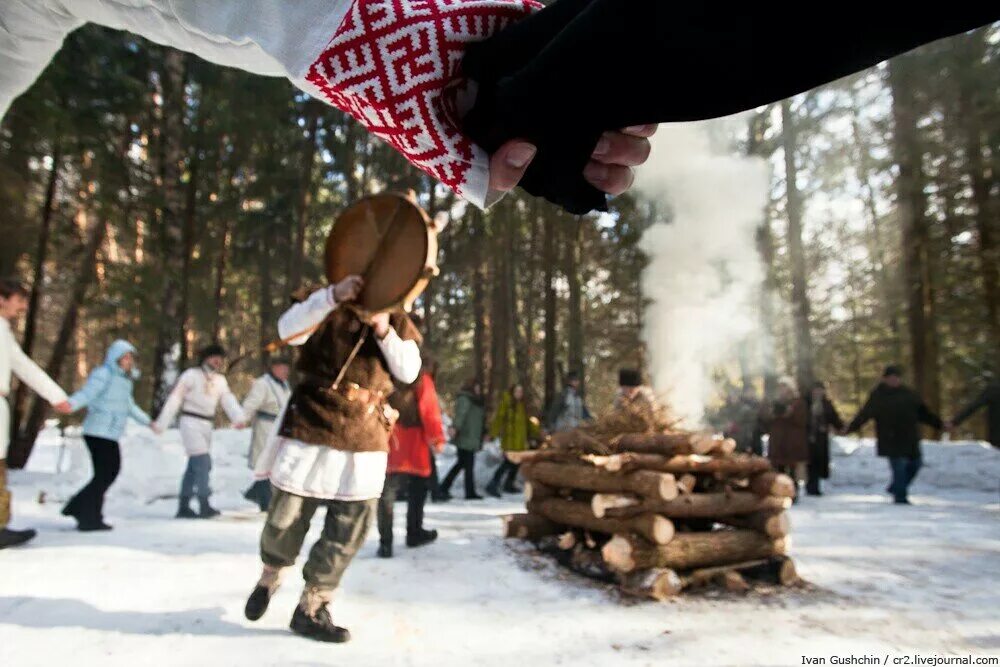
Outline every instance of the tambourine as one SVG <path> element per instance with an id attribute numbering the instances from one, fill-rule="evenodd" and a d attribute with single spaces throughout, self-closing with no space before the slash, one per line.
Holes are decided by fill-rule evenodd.
<path id="1" fill-rule="evenodd" d="M 401 308 L 408 311 L 432 278 L 439 274 L 437 259 L 439 225 L 417 204 L 415 195 L 392 192 L 364 197 L 344 211 L 336 220 L 327 239 L 325 250 L 326 278 L 330 284 L 336 284 L 350 275 L 360 275 L 364 281 L 362 291 L 351 306 L 363 315 L 371 315 Z"/>

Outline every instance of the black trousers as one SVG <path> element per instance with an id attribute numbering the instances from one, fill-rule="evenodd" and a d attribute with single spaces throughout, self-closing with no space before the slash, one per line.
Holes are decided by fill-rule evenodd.
<path id="1" fill-rule="evenodd" d="M 446 492 L 450 492 L 451 487 L 459 473 L 464 473 L 464 478 L 465 494 L 466 498 L 470 498 L 476 495 L 474 469 L 476 452 L 462 449 L 458 449 L 458 457 L 456 462 L 452 467 L 446 476 L 442 484 L 442 491 Z"/>
<path id="2" fill-rule="evenodd" d="M 121 461 L 119 444 L 114 441 L 87 435 L 84 439 L 91 456 L 93 467 L 93 477 L 67 504 L 63 511 L 64 515 L 75 517 L 81 524 L 94 523 L 103 520 L 103 510 L 104 496 L 119 474 Z"/>
<path id="3" fill-rule="evenodd" d="M 519 464 L 516 464 L 505 458 L 503 462 L 499 465 L 490 482 L 490 486 L 494 487 L 499 486 L 503 478 L 504 487 L 508 488 L 512 487 L 516 479 L 519 469 Z M 507 477 L 504 479 L 504 474 Z"/>
<path id="4" fill-rule="evenodd" d="M 821 492 L 821 481 L 822 477 L 820 473 L 820 468 L 816 465 L 810 463 L 808 467 L 806 487 L 807 493 L 816 494 Z"/>
<path id="5" fill-rule="evenodd" d="M 381 544 L 393 545 L 394 507 L 399 490 L 405 486 L 407 491 L 407 518 L 406 527 L 408 536 L 417 536 L 423 528 L 424 508 L 428 491 L 428 478 L 413 475 L 393 473 L 387 476 L 382 495 L 379 500 L 377 511 L 377 522 Z"/>

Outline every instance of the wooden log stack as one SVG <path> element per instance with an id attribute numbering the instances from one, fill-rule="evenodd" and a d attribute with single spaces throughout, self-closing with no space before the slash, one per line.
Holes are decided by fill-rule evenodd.
<path id="1" fill-rule="evenodd" d="M 773 470 L 765 458 L 735 452 L 733 441 L 706 434 L 683 432 L 626 433 L 598 438 L 586 431 L 572 431 L 552 440 L 546 448 L 516 455 L 526 480 L 527 512 L 505 518 L 505 537 L 532 541 L 541 551 L 576 572 L 603 581 L 616 581 L 625 594 L 663 601 L 686 590 L 715 585 L 741 593 L 760 583 L 789 586 L 800 582 L 793 562 L 788 556 L 790 522 L 786 512 L 797 489 L 790 478 Z"/>

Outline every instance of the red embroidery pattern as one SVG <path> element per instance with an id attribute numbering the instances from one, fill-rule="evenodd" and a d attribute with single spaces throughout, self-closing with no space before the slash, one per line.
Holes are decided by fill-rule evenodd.
<path id="1" fill-rule="evenodd" d="M 465 197 L 482 202 L 485 192 L 467 192 L 469 171 L 475 165 L 487 173 L 487 156 L 462 134 L 454 121 L 456 87 L 448 85 L 455 81 L 466 44 L 484 39 L 542 6 L 531 0 L 356 0 L 325 51 L 310 68 L 306 78 L 323 94 L 328 102 L 348 113 L 404 155 L 410 162 Z"/>

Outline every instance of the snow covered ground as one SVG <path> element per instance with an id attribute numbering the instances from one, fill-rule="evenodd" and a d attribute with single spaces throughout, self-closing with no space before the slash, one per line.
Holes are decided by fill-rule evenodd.
<path id="1" fill-rule="evenodd" d="M 240 496 L 249 479 L 244 460 L 248 433 L 219 430 L 213 475 L 217 504 L 231 516 L 212 522 L 174 520 L 175 500 L 156 498 L 173 495 L 185 461 L 175 432 L 157 440 L 146 429 L 135 429 L 125 441 L 123 474 L 107 499 L 106 515 L 116 530 L 103 534 L 78 534 L 59 513 L 60 506 L 90 474 L 86 452 L 78 440 L 46 432 L 27 471 L 11 473 L 16 527 L 35 526 L 41 534 L 30 546 L 0 552 L 0 665 L 351 665 L 355 666 L 426 665 L 800 665 L 808 657 L 883 655 L 953 655 L 1000 656 L 1000 452 L 980 443 L 925 443 L 925 467 L 913 488 L 914 507 L 891 506 L 884 492 L 887 464 L 874 456 L 871 441 L 836 440 L 833 479 L 824 498 L 806 498 L 792 510 L 794 559 L 814 588 L 767 595 L 700 594 L 661 604 L 622 600 L 617 593 L 564 572 L 501 539 L 499 515 L 519 509 L 520 498 L 429 505 L 427 524 L 441 531 L 439 543 L 417 551 L 401 548 L 391 562 L 374 558 L 374 536 L 349 571 L 334 607 L 334 618 L 351 628 L 355 640 L 344 647 L 318 644 L 292 636 L 286 627 L 300 590 L 298 575 L 290 577 L 262 621 L 250 624 L 242 616 L 243 603 L 258 574 L 256 545 L 262 520 Z"/>

